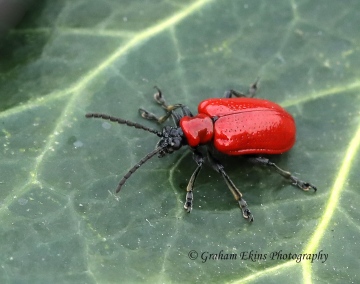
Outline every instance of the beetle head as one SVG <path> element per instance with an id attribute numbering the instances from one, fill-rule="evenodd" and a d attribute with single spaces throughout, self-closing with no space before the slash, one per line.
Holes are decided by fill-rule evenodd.
<path id="1" fill-rule="evenodd" d="M 159 158 L 163 157 L 167 154 L 170 154 L 179 149 L 186 144 L 185 141 L 183 132 L 181 128 L 177 127 L 165 126 L 162 131 L 160 135 L 158 134 L 161 138 L 157 144 L 155 148 L 157 149 L 160 148 L 158 156 Z"/>

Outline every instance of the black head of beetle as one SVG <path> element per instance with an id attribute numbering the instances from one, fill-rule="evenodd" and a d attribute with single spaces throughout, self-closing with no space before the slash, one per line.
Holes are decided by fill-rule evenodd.
<path id="1" fill-rule="evenodd" d="M 177 150 L 179 150 L 182 146 L 186 145 L 186 141 L 184 137 L 184 134 L 181 128 L 179 127 L 165 126 L 162 130 L 159 142 L 156 145 L 155 149 L 159 149 L 159 153 L 158 157 L 162 157 L 166 155 L 166 154 L 170 154 Z"/>

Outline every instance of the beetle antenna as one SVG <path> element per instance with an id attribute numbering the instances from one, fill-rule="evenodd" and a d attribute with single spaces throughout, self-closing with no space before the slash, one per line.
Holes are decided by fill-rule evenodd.
<path id="1" fill-rule="evenodd" d="M 147 161 L 150 159 L 160 151 L 164 148 L 161 147 L 157 148 L 149 153 L 144 157 L 135 165 L 125 174 L 119 183 L 117 189 L 116 188 L 116 193 L 118 193 L 129 177 L 139 168 Z"/>
<path id="2" fill-rule="evenodd" d="M 124 124 L 131 127 L 135 127 L 135 128 L 144 130 L 155 134 L 160 137 L 162 137 L 162 133 L 160 131 L 153 129 L 149 128 L 138 123 L 133 122 L 128 120 L 126 120 L 108 115 L 99 113 L 88 113 L 84 116 L 87 118 L 100 118 L 106 120 L 108 120 L 119 123 L 120 124 Z"/>

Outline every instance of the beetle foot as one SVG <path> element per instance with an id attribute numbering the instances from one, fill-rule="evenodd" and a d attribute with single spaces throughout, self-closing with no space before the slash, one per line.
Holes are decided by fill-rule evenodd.
<path id="1" fill-rule="evenodd" d="M 166 102 L 164 98 L 160 89 L 156 86 L 153 87 L 158 91 L 154 94 L 154 98 L 157 103 L 165 107 L 166 107 Z"/>
<path id="2" fill-rule="evenodd" d="M 187 202 L 185 202 L 184 207 L 184 208 L 188 214 L 189 213 L 192 211 L 192 204 L 190 204 Z"/>
<path id="3" fill-rule="evenodd" d="M 192 191 L 188 191 L 186 195 L 186 200 L 184 204 L 184 208 L 188 214 L 189 213 L 192 211 L 193 192 Z"/>
<path id="4" fill-rule="evenodd" d="M 310 191 L 308 190 L 312 189 L 316 192 L 317 191 L 317 187 L 311 184 L 312 183 L 305 182 L 300 180 L 295 177 L 292 176 L 291 178 L 293 181 L 293 185 L 294 185 L 305 191 Z"/>
<path id="5" fill-rule="evenodd" d="M 248 208 L 246 201 L 244 199 L 240 199 L 238 202 L 243 214 L 243 216 L 246 220 L 247 218 L 249 222 L 253 222 L 254 221 L 254 217 L 253 216 Z"/>
<path id="6" fill-rule="evenodd" d="M 249 95 L 249 97 L 254 97 L 256 94 L 256 92 L 258 88 L 258 83 L 260 79 L 260 77 L 257 77 L 256 81 L 252 84 L 250 85 L 248 93 Z"/>
<path id="7" fill-rule="evenodd" d="M 151 113 L 152 112 L 149 112 L 142 108 L 139 108 L 139 112 L 142 117 L 143 118 L 149 120 L 158 120 L 158 119 L 155 114 Z"/>

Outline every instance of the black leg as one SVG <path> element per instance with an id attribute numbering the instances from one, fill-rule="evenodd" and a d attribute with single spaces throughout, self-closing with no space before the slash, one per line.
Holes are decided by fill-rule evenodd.
<path id="1" fill-rule="evenodd" d="M 158 91 L 154 94 L 154 98 L 157 103 L 164 109 L 165 109 L 166 113 L 164 116 L 159 117 L 152 113 L 147 111 L 143 108 L 139 108 L 140 115 L 144 118 L 150 120 L 154 120 L 161 124 L 161 123 L 165 122 L 168 118 L 173 117 L 175 124 L 177 125 L 181 117 L 186 115 L 187 116 L 192 116 L 192 115 L 189 109 L 185 106 L 181 104 L 168 105 L 165 100 L 160 89 L 159 88 L 155 86 L 154 88 Z M 174 113 L 174 110 L 178 109 L 180 108 L 182 112 L 182 116 Z"/>
<path id="2" fill-rule="evenodd" d="M 273 168 L 281 175 L 292 182 L 292 184 L 296 186 L 305 191 L 309 191 L 307 190 L 312 189 L 315 191 L 318 189 L 313 185 L 311 183 L 305 182 L 292 175 L 291 173 L 280 168 L 274 163 L 269 160 L 269 159 L 262 157 L 252 157 L 248 160 L 254 163 L 260 164 Z"/>
<path id="3" fill-rule="evenodd" d="M 153 87 L 158 91 L 154 94 L 154 97 L 155 101 L 159 104 L 164 108 L 166 109 L 167 107 L 166 101 L 165 100 L 160 89 L 156 86 Z"/>
<path id="4" fill-rule="evenodd" d="M 242 211 L 243 217 L 251 222 L 254 220 L 253 216 L 250 211 L 247 205 L 247 203 L 242 197 L 242 195 L 230 178 L 226 173 L 222 164 L 213 157 L 209 151 L 208 154 L 209 160 L 214 169 L 221 174 L 225 181 L 228 187 L 232 193 L 239 206 Z"/>
<path id="5" fill-rule="evenodd" d="M 225 98 L 240 97 L 250 97 L 250 98 L 255 96 L 257 88 L 257 83 L 258 85 L 259 78 L 257 78 L 257 80 L 252 84 L 251 85 L 247 93 L 246 94 L 239 92 L 235 90 L 229 90 L 225 92 L 224 96 Z"/>
<path id="6" fill-rule="evenodd" d="M 193 158 L 196 163 L 197 163 L 197 167 L 191 176 L 187 188 L 186 200 L 184 205 L 184 209 L 189 213 L 191 212 L 193 204 L 193 189 L 195 181 L 203 165 L 204 161 L 203 155 L 198 151 L 196 150 L 194 150 L 193 154 Z"/>

